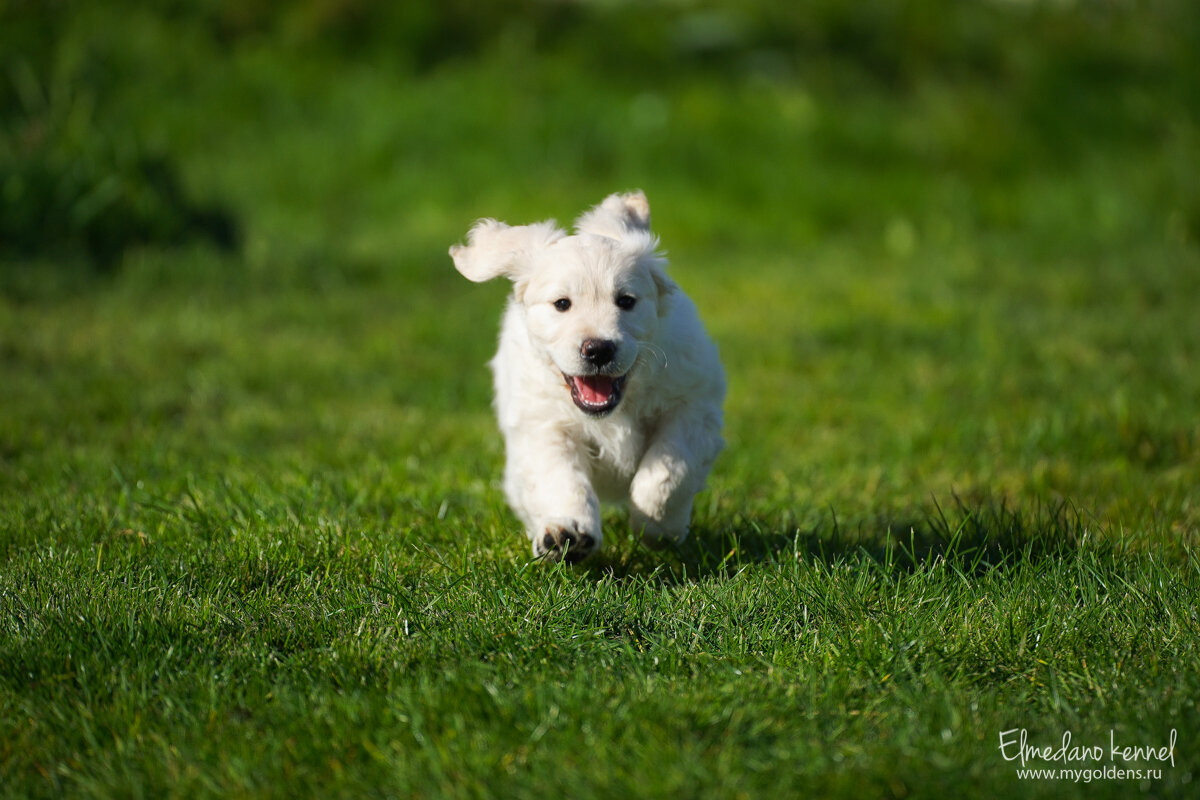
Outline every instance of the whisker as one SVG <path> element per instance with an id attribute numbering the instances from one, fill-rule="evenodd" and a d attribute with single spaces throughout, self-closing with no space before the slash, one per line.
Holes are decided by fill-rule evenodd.
<path id="1" fill-rule="evenodd" d="M 649 351 L 650 355 L 660 361 L 664 369 L 668 366 L 668 360 L 665 351 L 660 347 L 652 343 L 646 342 L 638 344 L 638 354 L 636 360 L 641 360 L 645 351 Z"/>

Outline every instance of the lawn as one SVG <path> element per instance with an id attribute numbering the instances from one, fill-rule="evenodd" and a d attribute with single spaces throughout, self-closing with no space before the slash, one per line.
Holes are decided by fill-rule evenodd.
<path id="1" fill-rule="evenodd" d="M 1200 777 L 1200 97 L 1200 18 L 1190 3 L 989 3 L 643 4 L 501 2 L 485 13 L 467 4 L 212 3 L 0 4 L 0 634 L 0 797 L 76 797 L 1187 797 Z M 666 552 L 645 549 L 609 510 L 604 552 L 579 567 L 535 562 L 498 485 L 504 452 L 492 419 L 488 369 L 506 287 L 465 282 L 445 254 L 478 217 L 568 220 L 609 191 L 644 188 L 675 278 L 698 304 L 729 374 L 725 450 L 696 506 L 691 538 Z M 1023 776 L 1011 742 L 1023 729 L 1038 752 L 1023 766 L 1063 773 Z"/>

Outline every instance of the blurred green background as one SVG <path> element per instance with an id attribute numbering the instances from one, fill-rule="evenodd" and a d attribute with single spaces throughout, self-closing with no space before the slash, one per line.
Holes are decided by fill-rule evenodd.
<path id="1" fill-rule="evenodd" d="M 1197 14 L 1188 2 L 740 2 L 607 2 L 379 3 L 357 0 L 290 2 L 7 2 L 2 6 L 3 240 L 6 253 L 30 257 L 81 252 L 111 268 L 136 248 L 195 239 L 231 246 L 240 230 L 251 257 L 282 239 L 301 253 L 328 247 L 364 262 L 392 264 L 416 243 L 441 242 L 475 213 L 533 215 L 574 207 L 614 188 L 640 184 L 671 208 L 671 229 L 710 249 L 749 240 L 777 253 L 839 237 L 881 237 L 894 253 L 911 250 L 922 234 L 942 238 L 1022 231 L 1040 246 L 1087 254 L 1143 235 L 1194 242 L 1200 225 L 1196 180 Z"/>

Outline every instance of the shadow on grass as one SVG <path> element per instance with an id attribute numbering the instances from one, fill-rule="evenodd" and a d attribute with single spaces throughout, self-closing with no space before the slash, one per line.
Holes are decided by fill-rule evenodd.
<path id="1" fill-rule="evenodd" d="M 792 528 L 771 519 L 739 518 L 729 525 L 696 525 L 685 542 L 655 551 L 631 537 L 589 562 L 586 568 L 597 577 L 650 578 L 666 583 L 678 583 L 734 574 L 755 564 L 781 564 L 797 560 L 817 561 L 830 566 L 868 558 L 893 573 L 910 572 L 941 559 L 969 576 L 1024 561 L 1060 558 L 1076 550 L 1084 539 L 1096 534 L 1096 525 L 1089 527 L 1086 513 L 1065 500 L 1028 508 L 1012 508 L 1006 500 L 986 496 L 969 500 L 954 496 L 948 505 L 935 501 L 907 515 L 865 517 L 847 522 L 833 510 L 814 525 Z"/>

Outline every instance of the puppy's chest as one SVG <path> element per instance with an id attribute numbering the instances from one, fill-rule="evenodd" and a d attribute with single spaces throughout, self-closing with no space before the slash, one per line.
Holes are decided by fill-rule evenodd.
<path id="1" fill-rule="evenodd" d="M 615 486 L 626 486 L 636 471 L 647 446 L 647 431 L 645 426 L 622 420 L 607 419 L 586 427 L 582 432 L 581 444 L 586 454 L 594 481 Z"/>

